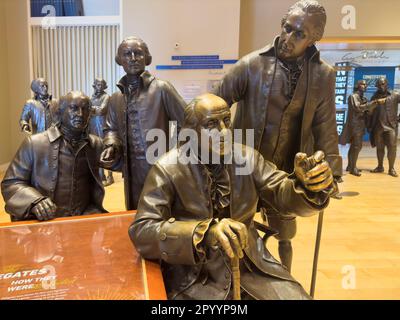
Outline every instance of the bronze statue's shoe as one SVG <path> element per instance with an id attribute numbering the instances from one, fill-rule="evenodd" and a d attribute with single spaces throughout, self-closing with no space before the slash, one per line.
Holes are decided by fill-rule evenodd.
<path id="1" fill-rule="evenodd" d="M 353 168 L 355 169 L 350 170 L 350 174 L 354 175 L 355 176 L 359 176 L 357 177 L 361 176 L 361 174 L 357 168 Z"/>
<path id="2" fill-rule="evenodd" d="M 397 172 L 393 169 L 389 169 L 388 174 L 393 177 L 398 177 L 398 176 Z"/>
<path id="3" fill-rule="evenodd" d="M 343 181 L 342 177 L 336 177 L 335 179 L 337 183 L 343 183 Z"/>
<path id="4" fill-rule="evenodd" d="M 379 166 L 374 169 L 369 172 L 373 173 L 383 173 L 384 171 L 384 167 L 381 167 Z"/>

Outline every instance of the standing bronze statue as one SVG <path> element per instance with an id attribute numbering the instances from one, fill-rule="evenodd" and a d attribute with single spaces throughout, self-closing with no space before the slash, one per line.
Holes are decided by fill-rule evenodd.
<path id="1" fill-rule="evenodd" d="M 309 155 L 318 149 L 323 151 L 336 179 L 340 180 L 342 173 L 342 160 L 339 155 L 335 99 L 335 70 L 320 59 L 320 54 L 314 44 L 323 37 L 326 20 L 325 10 L 317 1 L 305 0 L 294 4 L 283 18 L 281 23 L 282 31 L 280 36 L 276 38 L 273 44 L 245 56 L 228 72 L 215 92 L 231 105 L 237 102 L 238 106 L 233 128 L 254 129 L 255 140 L 254 146 L 264 158 L 276 164 L 278 168 L 287 172 L 292 172 L 295 154 L 300 151 Z M 279 231 L 279 252 L 282 263 L 290 270 L 292 259 L 291 239 L 296 235 L 296 222 L 294 217 L 283 216 L 266 203 L 260 203 L 265 209 L 270 226 Z"/>
<path id="2" fill-rule="evenodd" d="M 7 170 L 1 185 L 2 194 L 5 201 L 5 209 L 11 216 L 12 221 L 37 219 L 43 221 L 66 216 L 72 216 L 106 212 L 102 205 L 104 194 L 104 190 L 99 173 L 98 163 L 103 147 L 101 139 L 96 136 L 86 134 L 90 113 L 90 98 L 79 92 L 72 92 L 60 98 L 59 105 L 59 126 L 52 126 L 45 132 L 27 137 L 22 144 Z"/>
<path id="3" fill-rule="evenodd" d="M 20 126 L 22 131 L 29 134 L 34 134 L 43 132 L 49 128 L 52 124 L 52 123 L 58 121 L 55 119 L 56 107 L 56 102 L 52 100 L 52 96 L 48 92 L 48 84 L 46 80 L 42 78 L 38 78 L 33 80 L 31 84 L 31 89 L 34 93 L 34 97 L 26 102 L 23 109 L 20 119 Z"/>
<path id="4" fill-rule="evenodd" d="M 368 118 L 367 113 L 371 113 L 378 103 L 378 100 L 368 101 L 364 94 L 367 88 L 367 84 L 365 80 L 359 80 L 354 93 L 348 97 L 348 115 L 344 129 L 339 142 L 344 145 L 351 143 L 348 153 L 348 164 L 346 171 L 355 176 L 361 176 L 361 170 L 357 168 L 357 164 L 358 156 L 362 148 L 363 138 L 366 131 Z"/>
<path id="5" fill-rule="evenodd" d="M 92 111 L 89 126 L 89 132 L 103 139 L 104 137 L 103 128 L 104 130 L 105 118 L 107 113 L 109 100 L 110 99 L 109 95 L 105 91 L 108 87 L 105 80 L 100 78 L 96 78 L 93 84 L 94 92 L 91 99 L 91 107 Z M 100 168 L 100 175 L 104 186 L 108 186 L 114 183 L 112 171 L 108 171 L 107 177 L 105 174 L 105 170 L 102 168 Z"/>
<path id="6" fill-rule="evenodd" d="M 294 161 L 294 173 L 290 175 L 277 169 L 275 165 L 265 160 L 259 152 L 247 146 L 227 143 L 232 137 L 229 108 L 225 101 L 215 95 L 207 94 L 195 99 L 185 110 L 185 122 L 182 130 L 191 130 L 199 142 L 203 132 L 217 131 L 220 135 L 215 145 L 202 140 L 201 148 L 197 141 L 189 140 L 192 151 L 187 162 L 187 150 L 183 144 L 172 150 L 161 158 L 150 171 L 141 196 L 136 217 L 128 232 L 136 248 L 144 258 L 161 260 L 164 279 L 169 299 L 233 299 L 233 292 L 232 277 L 231 259 L 241 259 L 239 264 L 241 283 L 234 288 L 241 288 L 242 299 L 306 299 L 310 298 L 301 286 L 279 262 L 270 254 L 255 228 L 253 220 L 259 198 L 277 208 L 280 215 L 287 217 L 298 216 L 310 216 L 325 208 L 335 187 L 331 170 L 321 151 L 309 158 L 304 154 L 297 154 Z M 201 161 L 205 147 L 210 159 L 218 159 L 217 163 L 210 161 Z M 244 166 L 250 169 L 245 172 L 238 173 Z M 236 161 L 236 154 L 240 154 L 240 161 Z"/>
<path id="7" fill-rule="evenodd" d="M 146 159 L 146 151 L 151 142 L 146 141 L 146 135 L 150 129 L 162 129 L 169 138 L 170 121 L 177 121 L 179 126 L 182 122 L 185 103 L 170 83 L 157 79 L 144 68 L 152 63 L 152 58 L 147 45 L 143 40 L 135 37 L 129 37 L 120 44 L 116 57 L 116 62 L 124 68 L 126 74 L 117 85 L 121 92 L 113 94 L 110 99 L 104 132 L 105 136 L 104 141 L 105 149 L 101 157 L 101 161 L 106 169 L 120 162 L 124 180 L 126 210 L 132 210 L 137 208 L 138 199 L 143 187 L 144 181 L 151 166 Z"/>
<path id="8" fill-rule="evenodd" d="M 372 101 L 375 100 L 380 99 L 380 104 L 374 111 L 371 117 L 369 126 L 371 146 L 378 148 L 377 149 L 378 166 L 370 172 L 375 173 L 379 173 L 384 172 L 383 162 L 385 153 L 385 145 L 388 151 L 387 155 L 389 164 L 388 174 L 394 177 L 398 177 L 398 175 L 394 168 L 396 156 L 397 148 L 398 124 L 399 119 L 398 114 L 398 105 L 400 101 L 400 93 L 394 91 L 390 92 L 388 89 L 388 82 L 386 78 L 380 77 L 376 83 L 377 90 L 371 99 Z"/>

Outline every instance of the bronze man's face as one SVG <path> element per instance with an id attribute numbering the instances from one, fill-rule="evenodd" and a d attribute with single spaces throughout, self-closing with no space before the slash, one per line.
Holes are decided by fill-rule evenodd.
<path id="1" fill-rule="evenodd" d="M 380 79 L 377 84 L 377 88 L 379 93 L 386 93 L 388 89 L 388 83 L 386 79 Z"/>
<path id="2" fill-rule="evenodd" d="M 312 31 L 314 26 L 313 20 L 313 16 L 308 16 L 302 11 L 296 11 L 291 14 L 287 18 L 282 27 L 282 31 L 280 37 L 278 45 L 278 56 L 281 60 L 288 61 L 292 61 L 304 55 L 308 47 L 312 46 L 315 42 Z"/>
<path id="3" fill-rule="evenodd" d="M 39 82 L 36 89 L 37 92 L 34 92 L 42 96 L 46 96 L 48 93 L 48 85 L 47 81 L 41 80 L 43 81 L 39 81 Z"/>
<path id="4" fill-rule="evenodd" d="M 220 156 L 227 154 L 231 151 L 231 148 L 227 148 L 226 142 L 231 141 L 231 113 L 229 107 L 223 99 L 209 94 L 206 99 L 199 102 L 196 108 L 197 119 L 199 119 L 198 132 L 199 138 L 201 130 L 205 130 L 209 135 L 208 147 L 210 154 L 216 154 Z"/>
<path id="5" fill-rule="evenodd" d="M 359 82 L 358 83 L 358 91 L 365 92 L 367 88 L 367 85 L 366 81 L 361 81 Z"/>
<path id="6" fill-rule="evenodd" d="M 93 89 L 94 87 L 96 93 L 99 93 L 104 91 L 105 89 L 105 87 L 103 83 L 99 81 L 96 81 L 93 86 Z"/>
<path id="7" fill-rule="evenodd" d="M 71 100 L 71 101 L 64 111 L 62 116 L 61 121 L 63 125 L 77 131 L 84 131 L 88 124 L 90 114 L 89 103 L 86 99 L 79 98 L 75 98 Z"/>
<path id="8" fill-rule="evenodd" d="M 146 52 L 141 43 L 141 42 L 133 40 L 127 40 L 122 46 L 119 51 L 118 54 L 120 62 L 126 73 L 130 75 L 139 75 L 143 73 L 145 69 L 146 65 Z"/>

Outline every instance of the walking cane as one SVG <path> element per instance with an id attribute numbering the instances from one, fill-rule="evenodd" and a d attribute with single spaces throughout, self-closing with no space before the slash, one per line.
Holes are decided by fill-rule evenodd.
<path id="1" fill-rule="evenodd" d="M 240 258 L 236 257 L 232 259 L 231 260 L 232 275 L 233 287 L 233 300 L 241 300 L 240 287 L 240 276 L 239 259 Z"/>
<path id="2" fill-rule="evenodd" d="M 322 230 L 323 223 L 324 211 L 321 211 L 319 214 L 317 231 L 315 248 L 314 253 L 312 276 L 310 292 L 310 297 L 314 298 L 316 282 L 317 270 L 319 254 Z"/>

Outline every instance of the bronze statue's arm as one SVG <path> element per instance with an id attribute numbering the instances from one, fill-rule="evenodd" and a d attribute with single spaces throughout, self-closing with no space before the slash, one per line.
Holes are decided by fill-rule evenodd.
<path id="1" fill-rule="evenodd" d="M 374 100 L 369 102 L 368 102 L 365 104 L 363 106 L 365 110 L 368 114 L 372 114 L 376 108 L 379 104 L 379 101 L 378 100 Z"/>
<path id="2" fill-rule="evenodd" d="M 34 154 L 32 148 L 31 138 L 29 137 L 24 140 L 17 153 L 7 170 L 4 178 L 1 184 L 1 189 L 3 197 L 5 201 L 5 211 L 15 218 L 14 220 L 24 220 L 31 216 L 31 210 L 34 205 L 46 198 L 36 189 L 31 186 L 30 183 L 32 168 Z"/>
<path id="3" fill-rule="evenodd" d="M 232 67 L 213 91 L 212 93 L 222 98 L 226 101 L 229 106 L 231 106 L 235 103 L 243 99 L 246 93 L 248 84 L 248 77 L 249 62 L 247 57 L 240 60 Z"/>
<path id="4" fill-rule="evenodd" d="M 333 70 L 329 76 L 329 80 L 327 84 L 327 93 L 318 106 L 315 112 L 312 124 L 312 131 L 314 139 L 314 151 L 320 150 L 324 152 L 327 161 L 332 169 L 334 177 L 338 178 L 342 176 L 342 159 L 340 155 L 338 146 L 339 142 L 337 130 L 335 95 L 335 74 Z"/>
<path id="5" fill-rule="evenodd" d="M 363 113 L 367 111 L 372 111 L 374 107 L 377 104 L 375 100 L 370 102 L 363 103 L 363 104 L 358 100 L 355 99 L 354 95 L 350 95 L 348 101 L 348 103 L 349 107 L 353 108 L 354 111 L 358 113 Z"/>
<path id="6" fill-rule="evenodd" d="M 254 166 L 253 177 L 257 187 L 261 200 L 269 205 L 277 211 L 288 216 L 311 216 L 316 214 L 327 206 L 329 202 L 329 194 L 322 192 L 309 192 L 299 181 L 294 174 L 289 175 L 283 171 L 277 170 L 276 166 L 272 163 L 263 159 L 263 158 L 258 152 L 254 150 Z"/>
<path id="7" fill-rule="evenodd" d="M 31 130 L 29 122 L 31 117 L 31 106 L 29 102 L 28 102 L 24 105 L 20 118 L 20 123 L 21 131 L 26 131 L 25 127 L 26 127 L 30 130 L 27 131 L 31 131 Z"/>
<path id="8" fill-rule="evenodd" d="M 122 148 L 122 142 L 119 136 L 118 135 L 118 128 L 119 124 L 117 118 L 117 109 L 118 107 L 114 102 L 113 96 L 109 102 L 108 107 L 108 111 L 106 117 L 104 126 L 103 130 L 105 135 L 103 141 L 105 147 L 111 146 L 115 146 L 117 148 Z"/>
<path id="9" fill-rule="evenodd" d="M 186 221 L 177 221 L 171 211 L 171 206 L 174 200 L 175 194 L 174 188 L 169 178 L 162 168 L 155 164 L 149 172 L 138 206 L 138 212 L 129 230 L 129 234 L 137 250 L 144 258 L 157 260 L 161 259 L 170 264 L 178 264 L 193 265 L 199 262 L 195 251 L 193 238 L 197 226 L 204 221 L 197 220 L 188 218 Z"/>

